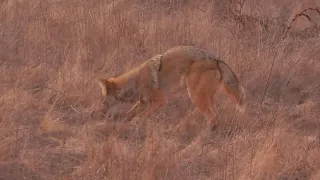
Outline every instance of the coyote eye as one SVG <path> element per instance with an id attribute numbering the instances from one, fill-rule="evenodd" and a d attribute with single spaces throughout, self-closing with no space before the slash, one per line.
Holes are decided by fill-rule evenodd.
<path id="1" fill-rule="evenodd" d="M 117 100 L 124 102 L 130 102 L 137 101 L 137 97 L 135 93 L 131 91 L 121 91 L 123 92 L 119 92 L 117 96 Z"/>
<path id="2" fill-rule="evenodd" d="M 116 98 L 117 97 L 111 96 L 106 96 L 104 100 L 104 103 L 108 105 L 107 106 L 111 107 L 112 106 L 113 106 L 117 103 Z"/>
<path id="3" fill-rule="evenodd" d="M 126 92 L 124 95 L 124 96 L 129 98 L 135 95 L 134 94 L 133 92 Z"/>

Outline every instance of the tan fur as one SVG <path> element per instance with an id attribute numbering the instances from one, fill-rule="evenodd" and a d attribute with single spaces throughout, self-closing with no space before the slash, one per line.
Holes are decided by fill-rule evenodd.
<path id="1" fill-rule="evenodd" d="M 219 90 L 224 90 L 237 105 L 237 109 L 241 112 L 244 112 L 244 88 L 239 85 L 239 81 L 237 77 L 226 63 L 215 58 L 201 49 L 190 46 L 178 46 L 168 50 L 162 54 L 157 55 L 143 63 L 139 66 L 119 76 L 113 78 L 99 79 L 98 82 L 101 88 L 103 96 L 114 97 L 116 100 L 126 102 L 136 102 L 127 113 L 131 117 L 145 109 L 148 104 L 151 104 L 153 109 L 165 104 L 170 94 L 177 94 L 183 90 L 187 89 L 190 98 L 200 112 L 204 114 L 207 120 L 207 124 L 210 128 L 216 125 L 212 118 L 215 113 L 214 104 L 214 97 Z"/>

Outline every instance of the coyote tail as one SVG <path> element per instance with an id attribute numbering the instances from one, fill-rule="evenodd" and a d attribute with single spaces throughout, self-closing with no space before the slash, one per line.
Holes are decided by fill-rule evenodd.
<path id="1" fill-rule="evenodd" d="M 239 84 L 239 80 L 235 74 L 228 65 L 224 62 L 220 60 L 217 60 L 218 69 L 219 69 L 221 76 L 221 80 L 223 83 L 223 88 L 228 95 L 230 99 L 234 101 L 237 105 L 237 110 L 241 112 L 244 112 L 245 110 L 245 91 L 243 87 Z"/>

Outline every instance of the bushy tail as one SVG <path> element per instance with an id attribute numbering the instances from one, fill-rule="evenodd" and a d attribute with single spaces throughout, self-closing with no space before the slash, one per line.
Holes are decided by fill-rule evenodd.
<path id="1" fill-rule="evenodd" d="M 245 112 L 245 91 L 243 87 L 239 84 L 239 80 L 232 70 L 231 69 L 225 62 L 221 61 L 218 60 L 218 64 L 221 76 L 221 79 L 223 83 L 223 87 L 227 94 L 228 94 L 229 98 L 233 100 L 233 102 L 237 104 L 237 110 L 240 112 Z"/>

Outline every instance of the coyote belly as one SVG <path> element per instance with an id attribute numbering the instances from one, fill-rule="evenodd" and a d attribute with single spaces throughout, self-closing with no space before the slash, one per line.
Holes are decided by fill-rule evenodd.
<path id="1" fill-rule="evenodd" d="M 143 111 L 151 103 L 151 108 L 155 108 L 164 105 L 166 101 L 166 94 L 176 94 L 186 89 L 192 102 L 207 119 L 207 125 L 210 129 L 216 125 L 211 117 L 215 114 L 214 103 L 214 97 L 219 90 L 224 90 L 237 106 L 237 109 L 242 112 L 244 111 L 244 90 L 240 84 L 239 80 L 229 66 L 223 61 L 218 59 L 198 48 L 191 46 L 178 46 L 167 50 L 167 51 L 161 54 L 156 55 L 139 66 L 130 70 L 123 74 L 116 77 L 111 77 L 98 80 L 103 95 L 109 98 L 113 98 L 117 101 L 128 102 L 134 102 L 133 106 L 126 114 L 130 116 L 134 116 Z"/>

